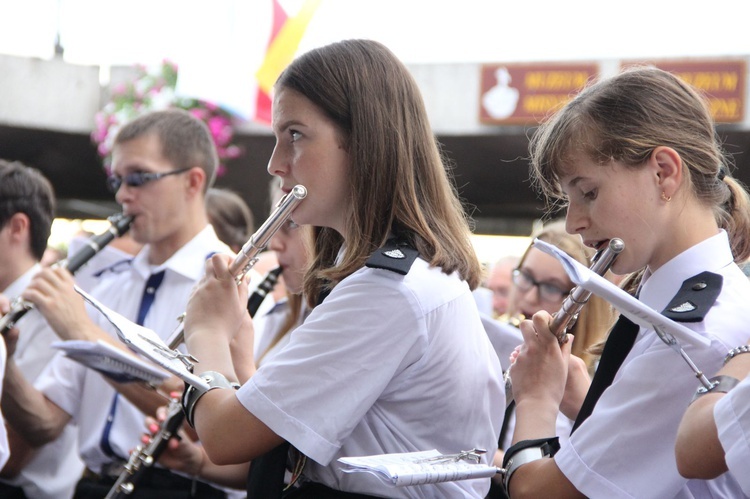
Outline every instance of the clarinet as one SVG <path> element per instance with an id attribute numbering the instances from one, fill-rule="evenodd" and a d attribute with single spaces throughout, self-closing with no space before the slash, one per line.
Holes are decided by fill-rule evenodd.
<path id="1" fill-rule="evenodd" d="M 160 425 L 158 430 L 150 440 L 147 446 L 138 445 L 131 453 L 121 473 L 105 499 L 124 499 L 130 496 L 146 471 L 154 465 L 166 447 L 169 439 L 175 435 L 185 418 L 179 398 L 171 397 L 166 418 Z M 290 217 L 293 210 L 306 196 L 306 190 L 302 185 L 298 185 L 281 200 L 274 211 L 258 230 L 250 238 L 230 266 L 230 270 L 238 282 L 257 262 L 259 254 L 278 230 Z M 253 316 L 263 299 L 273 288 L 281 271 L 281 267 L 272 269 L 247 302 L 248 312 Z M 184 341 L 184 331 L 180 325 L 168 343 L 170 349 L 174 349 Z M 253 298 L 258 294 L 261 298 Z"/>
<path id="2" fill-rule="evenodd" d="M 278 278 L 283 269 L 279 266 L 269 271 L 253 293 L 251 295 L 248 300 L 247 307 L 248 312 L 252 318 L 253 317 L 268 294 L 272 292 L 278 281 Z"/>
<path id="3" fill-rule="evenodd" d="M 107 218 L 111 225 L 105 232 L 93 236 L 86 241 L 86 245 L 73 255 L 54 264 L 54 267 L 61 267 L 66 269 L 73 274 L 78 270 L 107 245 L 117 237 L 121 236 L 129 229 L 134 217 L 117 214 Z M 33 304 L 18 297 L 11 304 L 10 311 L 0 319 L 0 334 L 5 335 L 16 323 L 21 317 L 34 308 Z"/>
<path id="4" fill-rule="evenodd" d="M 169 440 L 176 435 L 185 417 L 181 405 L 179 396 L 171 397 L 167 409 L 167 414 L 164 422 L 160 424 L 159 429 L 144 447 L 141 443 L 132 451 L 123 470 L 104 499 L 123 499 L 128 497 L 135 491 L 135 487 L 146 471 L 152 467 L 167 445 Z"/>
<path id="5" fill-rule="evenodd" d="M 551 332 L 555 335 L 561 345 L 567 342 L 567 332 L 575 323 L 581 310 L 593 293 L 581 287 L 577 287 L 572 290 L 563 303 L 560 309 L 553 317 L 550 327 Z M 594 255 L 591 270 L 599 275 L 603 276 L 611 267 L 617 257 L 624 250 L 624 242 L 618 238 L 612 238 L 605 249 L 599 251 Z M 506 405 L 510 405 L 513 400 L 511 379 L 510 374 L 511 369 L 509 366 L 504 375 L 506 398 Z"/>

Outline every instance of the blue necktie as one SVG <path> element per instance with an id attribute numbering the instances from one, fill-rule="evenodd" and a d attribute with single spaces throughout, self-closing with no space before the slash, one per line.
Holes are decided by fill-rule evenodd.
<path id="1" fill-rule="evenodd" d="M 164 278 L 165 271 L 161 271 L 150 276 L 144 288 L 137 318 L 137 324 L 143 325 L 148 312 L 154 301 L 156 292 Z M 100 447 L 105 454 L 110 457 L 116 457 L 115 453 L 110 444 L 109 438 L 113 423 L 118 400 L 118 393 L 116 392 L 112 400 L 106 423 L 100 441 Z"/>

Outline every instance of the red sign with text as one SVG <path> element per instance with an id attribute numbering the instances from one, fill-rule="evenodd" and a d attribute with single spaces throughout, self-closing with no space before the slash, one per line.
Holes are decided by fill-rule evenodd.
<path id="1" fill-rule="evenodd" d="M 664 60 L 662 61 L 647 61 L 623 63 L 622 67 L 629 67 L 637 65 L 648 65 L 656 67 L 674 74 L 701 91 L 705 94 L 713 119 L 720 123 L 733 123 L 743 121 L 745 112 L 746 72 L 746 63 L 742 60 L 720 60 L 672 61 Z"/>
<path id="2" fill-rule="evenodd" d="M 490 64 L 482 66 L 480 98 L 480 122 L 487 124 L 537 124 L 556 111 L 585 87 L 587 83 L 598 76 L 599 70 L 597 64 L 517 64 Z"/>

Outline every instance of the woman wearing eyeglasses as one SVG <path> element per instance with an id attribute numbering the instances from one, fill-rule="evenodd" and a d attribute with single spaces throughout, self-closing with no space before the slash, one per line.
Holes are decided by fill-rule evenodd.
<path id="1" fill-rule="evenodd" d="M 517 268 L 512 273 L 513 286 L 511 290 L 509 312 L 510 322 L 516 324 L 542 310 L 554 314 L 560 309 L 564 300 L 574 287 L 560 262 L 555 258 L 530 245 L 522 256 Z M 575 338 L 572 348 L 571 367 L 566 390 L 571 396 L 566 396 L 564 403 L 573 402 L 580 406 L 588 388 L 606 333 L 614 322 L 615 315 L 611 306 L 603 299 L 593 295 L 580 313 L 578 319 L 569 331 Z M 577 235 L 567 234 L 563 219 L 547 224 L 532 237 L 556 246 L 580 263 L 589 267 L 595 251 L 583 245 L 581 238 Z M 557 433 L 563 441 L 570 433 L 574 421 L 564 413 L 575 414 L 574 404 L 567 406 L 563 404 L 557 419 Z M 513 408 L 509 407 L 502 428 L 499 445 L 501 450 L 510 446 L 515 420 Z M 495 464 L 502 466 L 502 450 L 496 455 Z M 502 494 L 498 487 L 492 485 L 497 494 Z M 605 277 L 614 278 L 609 272 Z"/>

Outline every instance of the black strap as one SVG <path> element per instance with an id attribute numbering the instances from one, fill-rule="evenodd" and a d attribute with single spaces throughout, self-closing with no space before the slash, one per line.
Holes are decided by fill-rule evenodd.
<path id="1" fill-rule="evenodd" d="M 632 348 L 640 327 L 622 314 L 611 331 L 605 344 L 599 364 L 590 387 L 572 429 L 571 434 L 590 416 L 601 395 L 611 384 L 622 363 Z"/>
<path id="2" fill-rule="evenodd" d="M 253 460 L 247 478 L 247 499 L 276 499 L 282 497 L 284 486 L 284 478 L 290 445 L 287 441 L 263 455 Z"/>

